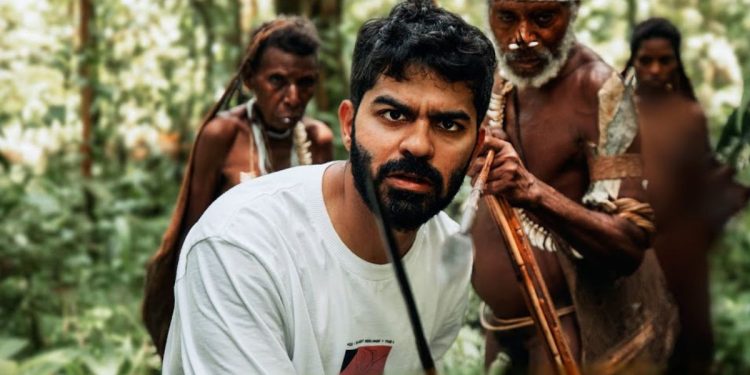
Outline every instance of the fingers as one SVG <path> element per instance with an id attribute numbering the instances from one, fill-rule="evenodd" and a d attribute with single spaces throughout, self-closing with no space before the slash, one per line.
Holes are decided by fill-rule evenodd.
<path id="1" fill-rule="evenodd" d="M 487 155 L 490 150 L 494 150 L 495 154 L 491 168 L 494 169 L 501 165 L 506 158 L 513 158 L 518 159 L 518 155 L 510 142 L 507 134 L 501 128 L 485 128 L 484 137 L 479 140 L 474 160 L 466 173 L 475 180 L 485 164 Z"/>
<path id="2" fill-rule="evenodd" d="M 501 128 L 497 127 L 492 127 L 494 128 L 488 128 L 488 132 L 492 137 L 501 139 L 502 140 L 510 142 L 510 139 L 506 132 Z"/>
<path id="3" fill-rule="evenodd" d="M 515 151 L 509 143 L 505 142 L 493 158 L 487 180 L 488 182 L 498 179 L 504 174 L 518 174 L 520 169 L 523 167 L 520 159 Z M 470 166 L 467 174 L 473 179 L 472 184 L 480 173 L 487 161 L 487 155 L 479 155 Z"/>

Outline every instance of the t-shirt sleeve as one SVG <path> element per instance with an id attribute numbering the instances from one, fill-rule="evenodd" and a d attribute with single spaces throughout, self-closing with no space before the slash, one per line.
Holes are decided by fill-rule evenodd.
<path id="1" fill-rule="evenodd" d="M 164 373 L 206 374 L 221 373 L 294 374 L 295 370 L 287 350 L 283 305 L 279 280 L 264 262 L 249 252 L 217 239 L 206 239 L 194 245 L 186 256 L 185 273 L 175 282 L 175 317 L 169 334 L 174 336 L 177 353 L 170 353 L 173 358 L 165 358 Z"/>

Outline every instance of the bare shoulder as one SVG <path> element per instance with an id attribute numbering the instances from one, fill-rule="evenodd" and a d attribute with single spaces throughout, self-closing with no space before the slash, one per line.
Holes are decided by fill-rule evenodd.
<path id="1" fill-rule="evenodd" d="M 596 95 L 604 85 L 616 72 L 613 67 L 608 64 L 597 54 L 592 50 L 585 46 L 581 46 L 582 64 L 578 74 L 581 74 L 582 83 L 586 93 Z"/>
<path id="2" fill-rule="evenodd" d="M 680 105 L 680 110 L 676 113 L 681 113 L 683 117 L 683 126 L 688 127 L 687 131 L 694 134 L 702 135 L 707 132 L 707 117 L 701 104 L 697 101 L 684 97 L 680 97 L 679 101 Z"/>
<path id="3" fill-rule="evenodd" d="M 196 141 L 201 145 L 212 149 L 223 146 L 228 147 L 236 137 L 239 130 L 244 124 L 242 118 L 231 112 L 225 112 L 218 115 L 207 123 L 200 131 L 197 137 Z"/>
<path id="4" fill-rule="evenodd" d="M 309 117 L 305 117 L 301 120 L 305 126 L 305 129 L 311 142 L 316 145 L 329 145 L 333 143 L 333 133 L 329 126 L 325 123 L 319 120 Z"/>
<path id="5" fill-rule="evenodd" d="M 693 100 L 686 98 L 681 99 L 685 102 L 685 106 L 686 112 L 684 112 L 697 121 L 706 122 L 706 116 L 703 107 L 697 100 Z"/>

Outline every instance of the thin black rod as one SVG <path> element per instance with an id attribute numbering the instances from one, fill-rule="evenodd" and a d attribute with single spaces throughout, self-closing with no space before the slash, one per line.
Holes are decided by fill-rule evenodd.
<path id="1" fill-rule="evenodd" d="M 405 302 L 411 325 L 415 338 L 417 349 L 423 369 L 427 372 L 433 371 L 435 367 L 424 333 L 418 311 L 406 272 L 398 252 L 398 247 L 392 232 L 390 224 L 387 219 L 382 214 L 383 208 L 382 203 L 376 194 L 373 180 L 369 168 L 366 172 L 366 191 L 369 201 L 376 203 L 371 207 L 383 242 L 387 253 L 394 270 L 395 275 Z"/>

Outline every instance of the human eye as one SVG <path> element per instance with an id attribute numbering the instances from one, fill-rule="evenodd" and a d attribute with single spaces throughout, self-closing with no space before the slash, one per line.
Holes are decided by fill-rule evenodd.
<path id="1" fill-rule="evenodd" d="M 269 83 L 276 87 L 279 87 L 283 86 L 286 82 L 286 80 L 282 75 L 278 74 L 272 74 L 268 79 Z"/>
<path id="2" fill-rule="evenodd" d="M 671 56 L 669 57 L 664 57 L 660 58 L 660 64 L 663 65 L 667 65 L 671 64 L 674 60 Z"/>
<path id="3" fill-rule="evenodd" d="M 298 83 L 299 86 L 305 88 L 309 88 L 315 85 L 316 82 L 314 78 L 309 77 L 305 77 L 305 78 L 300 79 Z"/>
<path id="4" fill-rule="evenodd" d="M 453 120 L 449 120 L 447 119 L 445 120 L 440 120 L 437 124 L 438 128 L 447 132 L 457 132 L 462 131 L 466 127 L 461 124 Z"/>
<path id="5" fill-rule="evenodd" d="M 548 11 L 544 11 L 546 12 L 540 12 L 536 14 L 534 18 L 536 24 L 542 27 L 545 27 L 550 25 L 554 19 L 555 14 L 556 13 Z"/>
<path id="6" fill-rule="evenodd" d="M 652 63 L 652 59 L 651 57 L 647 57 L 643 56 L 645 57 L 641 57 L 637 60 L 639 61 L 641 65 L 648 65 Z"/>
<path id="7" fill-rule="evenodd" d="M 506 23 L 512 23 L 516 21 L 516 16 L 514 13 L 507 11 L 498 11 L 497 13 L 497 17 L 501 22 Z"/>
<path id="8" fill-rule="evenodd" d="M 382 117 L 388 121 L 393 122 L 405 121 L 407 119 L 405 113 L 399 110 L 393 109 L 389 109 L 381 112 L 381 117 Z"/>

